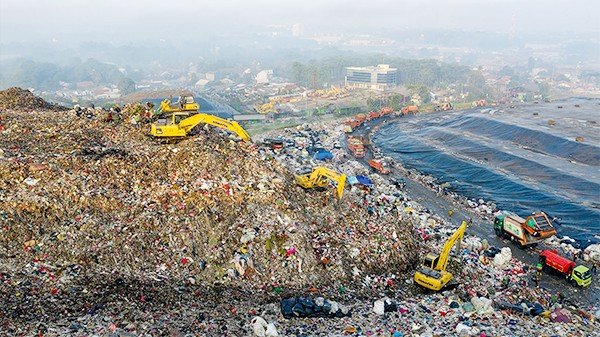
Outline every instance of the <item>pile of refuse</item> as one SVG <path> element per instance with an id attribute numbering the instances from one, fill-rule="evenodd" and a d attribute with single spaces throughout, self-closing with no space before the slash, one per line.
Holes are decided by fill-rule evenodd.
<path id="1" fill-rule="evenodd" d="M 5 90 L 0 90 L 0 110 L 25 110 L 29 111 L 34 110 L 41 110 L 64 111 L 68 109 L 59 105 L 50 103 L 41 98 L 34 95 L 31 91 L 16 87 L 12 87 Z"/>
<path id="2" fill-rule="evenodd" d="M 452 261 L 461 261 L 461 267 L 450 267 L 456 281 L 460 283 L 456 288 L 436 293 L 424 293 L 416 287 L 410 274 L 382 275 L 367 275 L 357 270 L 357 278 L 362 278 L 362 287 L 375 289 L 369 305 L 350 296 L 352 319 L 340 318 L 323 321 L 308 330 L 297 329 L 308 335 L 440 336 L 444 335 L 461 336 L 520 336 L 559 335 L 590 336 L 597 329 L 600 312 L 597 306 L 576 304 L 575 298 L 567 299 L 557 291 L 535 285 L 535 269 L 514 257 L 510 247 L 493 247 L 484 239 L 466 234 L 461 250 L 453 253 Z M 344 133 L 334 125 L 304 125 L 265 136 L 282 144 L 279 148 L 272 146 L 266 141 L 260 150 L 295 172 L 301 172 L 316 166 L 327 166 L 348 176 L 367 175 L 374 183 L 367 189 L 359 188 L 349 183 L 343 197 L 351 200 L 357 209 L 367 209 L 369 228 L 377 233 L 383 246 L 393 241 L 394 233 L 385 233 L 385 219 L 391 215 L 411 224 L 410 228 L 418 237 L 414 246 L 407 248 L 418 252 L 419 256 L 439 251 L 446 240 L 456 229 L 457 224 L 452 224 L 423 207 L 404 192 L 402 186 L 373 172 L 347 154 L 339 145 Z M 497 207 L 492 203 L 464 198 L 462 203 L 483 217 L 492 218 Z M 296 330 L 278 316 L 262 314 L 265 320 L 275 322 L 276 327 L 287 332 Z M 332 157 L 323 159 L 310 153 L 317 150 L 331 152 Z M 291 304 L 281 308 L 281 314 L 286 318 L 292 316 Z M 585 251 L 591 260 L 596 256 L 597 250 L 595 246 Z M 436 187 L 436 182 L 422 175 L 424 185 Z M 321 311 L 311 309 L 315 306 L 309 305 L 311 317 L 320 317 Z M 305 305 L 299 305 L 298 317 L 305 317 Z M 294 328 L 310 322 L 296 318 Z M 380 297 L 383 292 L 388 296 L 373 301 L 375 295 Z M 438 196 L 447 193 L 440 188 Z M 366 243 L 357 247 L 370 246 Z"/>
<path id="3" fill-rule="evenodd" d="M 129 124 L 117 124 L 77 116 L 74 111 L 58 114 L 45 111 L 25 112 L 9 111 L 3 116 L 5 128 L 0 135 L 0 325 L 7 320 L 23 327 L 29 322 L 54 320 L 91 310 L 94 304 L 110 307 L 106 287 L 116 287 L 128 300 L 146 302 L 151 296 L 156 309 L 169 298 L 160 289 L 179 289 L 183 294 L 192 289 L 219 289 L 224 286 L 248 291 L 248 299 L 310 287 L 342 289 L 360 281 L 359 275 L 379 275 L 392 267 L 396 273 L 406 271 L 416 260 L 413 238 L 405 222 L 393 216 L 379 219 L 376 226 L 366 220 L 368 213 L 350 200 L 339 202 L 333 194 L 308 194 L 298 187 L 289 171 L 250 144 L 233 142 L 214 129 L 203 130 L 195 137 L 173 144 L 160 144 Z M 44 307 L 46 300 L 55 304 Z"/>

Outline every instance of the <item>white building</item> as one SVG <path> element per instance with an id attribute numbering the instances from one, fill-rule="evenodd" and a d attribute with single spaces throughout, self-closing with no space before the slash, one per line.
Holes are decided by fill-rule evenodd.
<path id="1" fill-rule="evenodd" d="M 346 67 L 345 86 L 348 88 L 357 88 L 377 90 L 384 90 L 397 85 L 398 77 L 397 72 L 397 68 L 390 68 L 389 65 L 380 64 L 375 67 L 372 66 L 368 67 Z"/>
<path id="2" fill-rule="evenodd" d="M 273 71 L 271 70 L 262 70 L 256 75 L 255 79 L 258 85 L 259 84 L 264 84 L 269 83 L 269 76 L 273 74 Z"/>

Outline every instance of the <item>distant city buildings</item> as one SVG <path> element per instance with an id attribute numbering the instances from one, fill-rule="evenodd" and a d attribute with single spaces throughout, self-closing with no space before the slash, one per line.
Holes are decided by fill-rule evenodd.
<path id="1" fill-rule="evenodd" d="M 380 90 L 382 91 L 390 88 L 396 86 L 398 81 L 397 68 L 390 68 L 389 65 L 380 64 L 375 67 L 374 66 L 366 67 L 347 67 L 346 69 L 345 84 L 346 88 L 356 88 L 376 90 Z"/>
<path id="2" fill-rule="evenodd" d="M 296 37 L 300 37 L 303 35 L 304 29 L 303 25 L 299 24 L 294 24 L 292 27 L 291 32 L 292 30 L 292 36 Z"/>
<path id="3" fill-rule="evenodd" d="M 256 75 L 255 79 L 257 84 L 266 84 L 270 82 L 270 75 L 274 74 L 272 70 L 262 70 Z"/>

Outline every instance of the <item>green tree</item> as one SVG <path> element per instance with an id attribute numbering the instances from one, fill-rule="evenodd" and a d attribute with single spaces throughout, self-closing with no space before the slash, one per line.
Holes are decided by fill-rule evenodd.
<path id="1" fill-rule="evenodd" d="M 136 88 L 135 83 L 132 79 L 124 77 L 118 82 L 117 87 L 122 95 L 126 95 L 135 92 Z"/>
<path id="2" fill-rule="evenodd" d="M 498 75 L 501 76 L 509 76 L 509 77 L 514 75 L 514 69 L 509 66 L 505 66 L 499 71 Z"/>
<path id="3" fill-rule="evenodd" d="M 550 92 L 550 88 L 549 84 L 543 82 L 539 82 L 537 83 L 538 87 L 538 91 L 542 96 L 543 97 L 548 97 L 548 96 Z"/>
<path id="4" fill-rule="evenodd" d="M 410 85 L 406 88 L 408 88 L 411 95 L 418 95 L 422 103 L 429 103 L 431 100 L 430 94 L 430 90 L 424 85 Z"/>
<path id="5" fill-rule="evenodd" d="M 404 96 L 400 94 L 395 94 L 390 96 L 389 96 L 387 101 L 387 105 L 397 111 L 398 109 L 399 111 L 402 106 L 402 102 L 404 101 Z"/>

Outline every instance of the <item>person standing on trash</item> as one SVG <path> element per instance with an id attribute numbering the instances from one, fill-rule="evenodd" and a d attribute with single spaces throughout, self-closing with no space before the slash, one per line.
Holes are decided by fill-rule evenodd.
<path id="1" fill-rule="evenodd" d="M 538 287 L 539 289 L 539 275 L 536 273 L 534 273 L 532 277 L 532 281 L 533 281 L 537 289 Z"/>
<path id="2" fill-rule="evenodd" d="M 565 298 L 565 296 L 560 292 L 557 293 L 558 298 L 558 302 L 561 304 L 563 304 L 563 302 Z"/>

